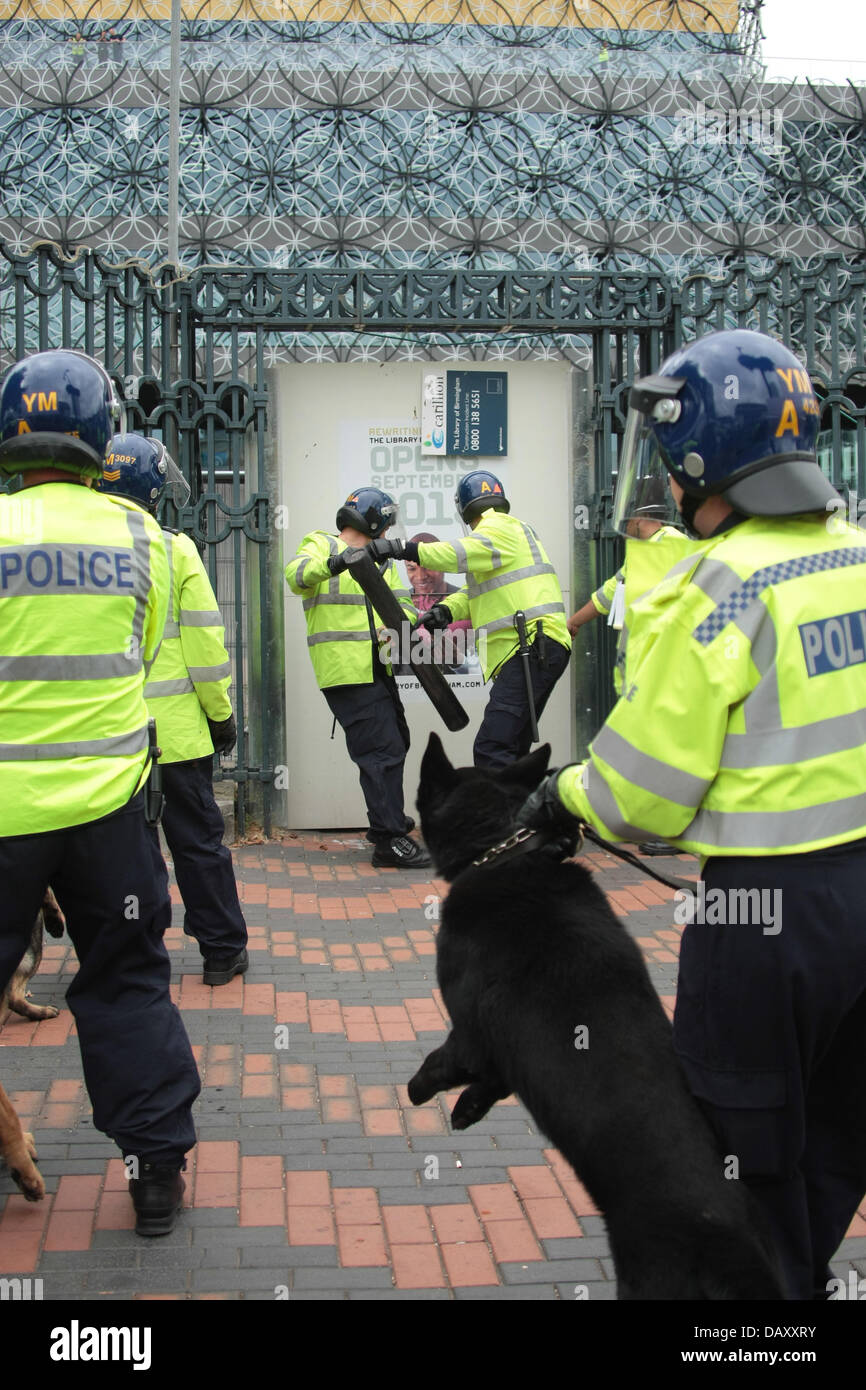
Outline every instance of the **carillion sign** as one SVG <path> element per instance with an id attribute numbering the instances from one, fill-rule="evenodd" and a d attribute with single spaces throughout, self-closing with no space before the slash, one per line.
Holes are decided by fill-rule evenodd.
<path id="1" fill-rule="evenodd" d="M 507 453 L 507 373 L 482 371 L 448 371 L 444 372 L 425 372 L 423 380 L 421 422 L 421 455 L 485 456 L 504 457 Z"/>

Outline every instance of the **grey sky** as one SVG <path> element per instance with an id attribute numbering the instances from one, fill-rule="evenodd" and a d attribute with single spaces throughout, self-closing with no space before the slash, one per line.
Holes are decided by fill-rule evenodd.
<path id="1" fill-rule="evenodd" d="M 766 38 L 763 44 L 763 53 L 769 76 L 788 78 L 808 76 L 844 82 L 849 78 L 866 84 L 866 7 L 861 0 L 765 0 L 762 12 L 762 25 Z"/>

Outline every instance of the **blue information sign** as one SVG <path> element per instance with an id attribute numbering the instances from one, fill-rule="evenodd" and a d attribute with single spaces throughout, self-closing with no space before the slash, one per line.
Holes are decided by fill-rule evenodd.
<path id="1" fill-rule="evenodd" d="M 452 455 L 473 456 L 504 456 L 507 452 L 507 372 L 448 371 L 446 412 L 447 428 L 447 453 Z"/>

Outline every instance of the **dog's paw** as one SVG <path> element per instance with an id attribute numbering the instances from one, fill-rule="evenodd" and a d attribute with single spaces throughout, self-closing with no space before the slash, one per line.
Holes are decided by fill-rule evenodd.
<path id="1" fill-rule="evenodd" d="M 34 1162 L 38 1156 L 33 1135 L 23 1130 L 20 1143 L 16 1142 L 7 1149 L 5 1156 L 10 1175 L 28 1201 L 35 1202 L 43 1199 L 45 1195 L 45 1183 Z"/>
<path id="2" fill-rule="evenodd" d="M 436 1092 L 435 1087 L 431 1087 L 430 1083 L 424 1076 L 423 1066 L 412 1078 L 409 1082 L 407 1088 L 408 1097 L 413 1106 L 418 1106 L 427 1102 Z"/>
<path id="3" fill-rule="evenodd" d="M 451 1125 L 453 1130 L 463 1130 L 475 1123 L 485 1115 L 490 1107 L 490 1100 L 485 1093 L 483 1097 L 475 1085 L 470 1085 L 461 1093 L 451 1113 Z"/>
<path id="4" fill-rule="evenodd" d="M 46 1190 L 44 1180 L 36 1167 L 31 1163 L 23 1169 L 9 1168 L 10 1174 L 28 1202 L 37 1202 L 44 1198 Z"/>
<path id="5" fill-rule="evenodd" d="M 58 1016 L 60 1010 L 53 1006 L 39 1006 L 28 1002 L 28 996 L 20 995 L 9 999 L 9 1006 L 12 1012 L 31 1021 L 44 1021 Z"/>

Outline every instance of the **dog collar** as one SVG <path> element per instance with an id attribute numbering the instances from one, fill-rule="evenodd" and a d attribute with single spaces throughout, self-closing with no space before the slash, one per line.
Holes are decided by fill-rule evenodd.
<path id="1" fill-rule="evenodd" d="M 472 862 L 472 866 L 482 868 L 497 864 L 549 845 L 552 840 L 560 837 L 551 837 L 548 831 L 521 827 L 505 840 L 487 850 L 482 856 Z M 583 835 L 581 830 L 580 839 L 574 853 L 579 852 L 583 842 Z"/>

